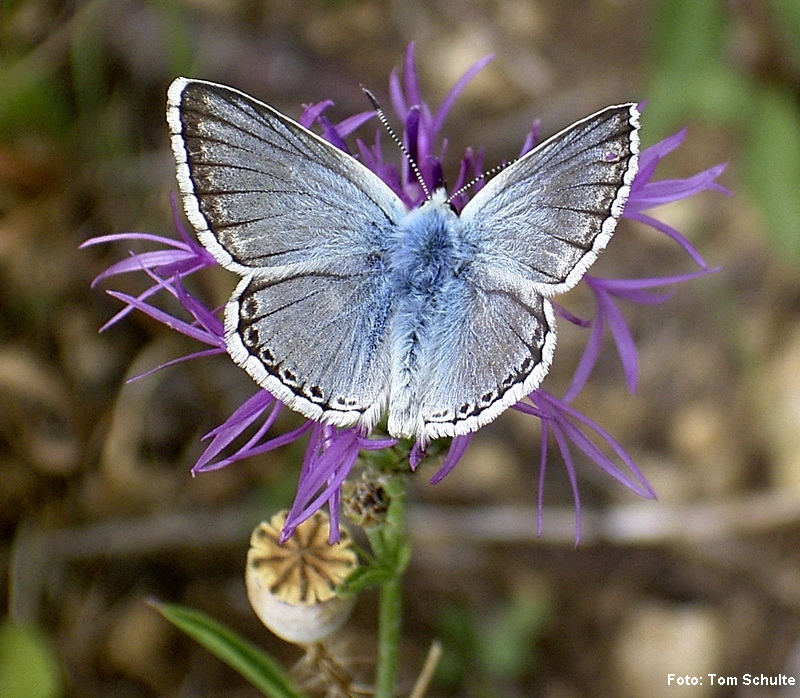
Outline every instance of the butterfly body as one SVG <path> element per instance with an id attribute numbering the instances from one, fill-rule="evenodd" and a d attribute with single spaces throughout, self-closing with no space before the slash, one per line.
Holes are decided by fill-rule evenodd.
<path id="1" fill-rule="evenodd" d="M 462 268 L 471 261 L 469 247 L 463 237 L 460 219 L 445 201 L 446 197 L 444 190 L 438 190 L 432 199 L 426 202 L 420 207 L 412 210 L 400 221 L 392 238 L 389 254 L 389 265 L 397 287 L 407 293 L 434 294 Z"/>
<path id="2" fill-rule="evenodd" d="M 573 288 L 610 239 L 636 171 L 638 112 L 634 104 L 611 107 L 581 121 L 537 147 L 497 175 L 457 215 L 441 189 L 419 207 L 409 210 L 392 190 L 362 164 L 272 108 L 226 86 L 178 78 L 168 90 L 168 118 L 184 207 L 201 241 L 222 265 L 242 277 L 225 310 L 226 343 L 231 357 L 264 388 L 308 418 L 370 430 L 386 415 L 388 433 L 421 441 L 473 432 L 539 386 L 550 368 L 556 341 L 555 315 L 549 297 Z"/>
<path id="3" fill-rule="evenodd" d="M 469 293 L 464 274 L 474 259 L 475 249 L 465 237 L 461 220 L 446 200 L 445 191 L 439 190 L 419 208 L 412 210 L 399 222 L 388 257 L 395 305 L 391 330 L 392 364 L 389 383 L 388 426 L 390 433 L 407 437 L 416 436 L 424 427 L 424 418 L 418 407 L 423 404 L 426 388 L 441 371 L 438 361 L 449 356 L 449 352 L 435 348 L 443 346 L 453 347 L 457 339 L 446 319 L 451 312 L 460 315 L 464 299 Z"/>

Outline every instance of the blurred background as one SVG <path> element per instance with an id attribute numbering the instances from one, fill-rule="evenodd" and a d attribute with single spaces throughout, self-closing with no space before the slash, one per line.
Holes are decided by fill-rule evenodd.
<path id="1" fill-rule="evenodd" d="M 800 677 L 800 4 L 793 0 L 307 0 L 93 0 L 86 2 L 1 0 L 0 16 L 0 588 L 6 601 L 0 633 L 0 695 L 43 697 L 252 697 L 256 690 L 161 619 L 145 602 L 149 597 L 201 608 L 291 664 L 301 655 L 262 628 L 246 602 L 242 572 L 251 528 L 291 502 L 303 444 L 193 479 L 188 472 L 202 449 L 200 439 L 254 391 L 250 380 L 223 357 L 189 362 L 127 385 L 125 379 L 198 347 L 136 312 L 101 336 L 96 330 L 120 307 L 90 280 L 132 248 L 128 243 L 77 250 L 88 237 L 135 230 L 174 236 L 168 196 L 176 187 L 164 116 L 166 87 L 177 74 L 228 83 L 297 118 L 306 103 L 332 98 L 334 121 L 369 108 L 358 85 L 367 85 L 388 108 L 388 76 L 414 40 L 422 92 L 435 107 L 464 69 L 489 52 L 497 56 L 468 87 L 446 124 L 452 180 L 463 147 L 483 147 L 487 167 L 516 155 L 535 118 L 545 136 L 610 103 L 649 99 L 642 124 L 645 146 L 688 124 L 688 139 L 662 166 L 661 177 L 688 176 L 722 161 L 731 163 L 721 180 L 736 196 L 708 192 L 656 212 L 688 236 L 718 273 L 680 286 L 666 305 L 624 308 L 640 350 L 640 387 L 630 396 L 610 341 L 597 371 L 575 405 L 611 432 L 631 453 L 660 496 L 658 502 L 642 501 L 588 463 L 578 465 L 584 519 L 583 540 L 575 549 L 572 492 L 555 450 L 547 473 L 543 536 L 535 537 L 539 431 L 536 421 L 509 412 L 479 434 L 460 466 L 439 486 L 427 484 L 434 462 L 415 478 L 410 516 L 415 555 L 407 578 L 402 675 L 409 687 L 433 638 L 442 640 L 445 652 L 431 695 L 475 698 L 689 695 L 667 683 L 668 673 L 703 677 L 691 696 L 795 696 L 800 691 L 744 687 L 744 673 Z M 598 275 L 624 277 L 688 273 L 696 268 L 678 246 L 643 226 L 624 223 L 594 270 Z M 563 322 L 556 362 L 545 388 L 563 394 L 587 337 Z M 348 627 L 348 651 L 359 661 L 374 651 L 375 599 L 364 594 Z M 217 269 L 194 280 L 192 288 L 211 308 L 224 302 L 236 280 Z M 571 311 L 587 317 L 591 299 L 576 291 L 564 301 Z M 144 279 L 118 279 L 112 287 L 136 293 Z M 738 678 L 739 686 L 712 686 L 707 674 Z"/>

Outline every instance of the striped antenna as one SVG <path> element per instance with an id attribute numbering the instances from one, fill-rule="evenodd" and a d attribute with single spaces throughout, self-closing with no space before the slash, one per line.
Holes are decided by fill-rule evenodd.
<path id="1" fill-rule="evenodd" d="M 474 178 L 448 197 L 447 203 L 453 203 L 451 202 L 479 182 L 488 178 L 498 173 L 510 165 L 517 161 L 516 159 L 511 161 L 502 163 Z"/>
<path id="2" fill-rule="evenodd" d="M 408 150 L 402 141 L 391 127 L 385 114 L 371 91 L 362 85 L 361 88 L 371 103 L 381 123 L 389 134 L 392 139 L 400 149 L 409 164 L 425 195 L 426 200 L 430 200 L 431 196 L 430 192 L 424 180 L 416 162 L 412 158 Z"/>

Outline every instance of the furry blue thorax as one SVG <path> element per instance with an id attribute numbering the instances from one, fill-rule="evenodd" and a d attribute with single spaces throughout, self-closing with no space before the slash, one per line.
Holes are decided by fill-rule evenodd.
<path id="1" fill-rule="evenodd" d="M 431 199 L 418 208 L 412 210 L 399 222 L 389 252 L 388 266 L 401 293 L 418 294 L 429 297 L 435 294 L 436 289 L 459 272 L 468 261 L 466 245 L 461 234 L 461 223 L 457 214 L 449 203 L 444 189 L 438 189 Z"/>

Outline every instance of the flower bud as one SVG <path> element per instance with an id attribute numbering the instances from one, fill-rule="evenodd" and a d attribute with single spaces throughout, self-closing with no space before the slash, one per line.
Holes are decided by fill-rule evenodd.
<path id="1" fill-rule="evenodd" d="M 346 480 L 342 485 L 341 509 L 344 516 L 358 527 L 367 528 L 380 525 L 385 521 L 390 501 L 390 497 L 384 486 L 382 477 L 364 473 L 359 480 Z"/>

